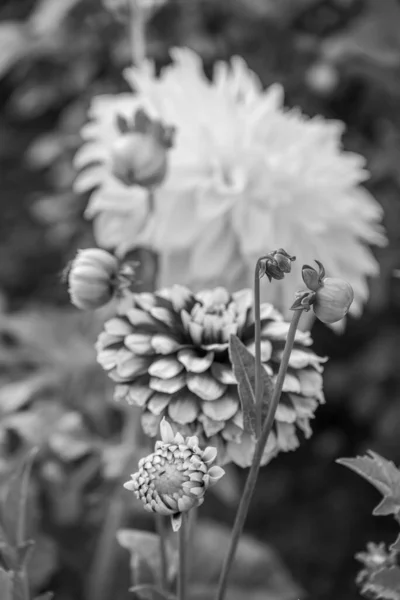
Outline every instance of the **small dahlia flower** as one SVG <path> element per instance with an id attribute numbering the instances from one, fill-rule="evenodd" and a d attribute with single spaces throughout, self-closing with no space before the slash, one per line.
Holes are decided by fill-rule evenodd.
<path id="1" fill-rule="evenodd" d="M 362 184 L 368 177 L 363 156 L 342 150 L 343 123 L 318 117 L 308 118 L 297 109 L 287 110 L 283 104 L 283 89 L 279 84 L 263 89 L 260 81 L 241 57 L 233 57 L 230 63 L 217 62 L 211 82 L 204 74 L 201 59 L 189 49 L 173 49 L 171 63 L 157 77 L 152 63 L 129 69 L 126 76 L 136 93 L 93 98 L 89 121 L 82 133 L 85 143 L 76 156 L 76 167 L 81 170 L 76 181 L 76 191 L 93 191 L 86 214 L 95 220 L 95 231 L 99 245 L 115 248 L 122 254 L 140 242 L 161 253 L 160 286 L 182 283 L 196 290 L 220 284 L 233 291 L 249 285 L 256 259 L 264 253 L 266 239 L 270 247 L 287 246 L 308 264 L 317 255 L 325 265 L 329 274 L 340 273 L 354 287 L 355 299 L 350 312 L 358 314 L 368 297 L 367 277 L 378 274 L 378 264 L 369 249 L 369 245 L 382 245 L 387 241 L 380 225 L 382 209 Z M 114 177 L 110 164 L 113 143 L 118 135 L 117 116 L 121 114 L 130 118 L 139 107 L 177 129 L 174 146 L 169 153 L 168 173 L 157 191 L 152 219 L 146 218 L 148 210 L 144 190 L 137 186 L 125 186 Z M 294 295 L 301 284 L 301 265 L 294 263 L 291 277 L 272 286 L 263 286 L 264 297 L 287 314 Z"/>
<path id="2" fill-rule="evenodd" d="M 244 467 L 251 463 L 256 440 L 245 431 L 236 382 L 228 352 L 230 334 L 236 335 L 254 353 L 254 326 L 251 289 L 230 294 L 223 288 L 193 293 L 184 287 L 176 286 L 155 293 L 133 294 L 117 316 L 108 321 L 97 342 L 98 361 L 116 383 L 115 398 L 142 407 L 142 425 L 147 435 L 156 436 L 162 418 L 166 417 L 174 429 L 184 435 L 197 435 L 203 445 L 210 444 L 217 447 L 220 465 L 232 461 Z M 307 438 L 311 433 L 310 422 L 319 403 L 324 402 L 321 373 L 323 360 L 308 348 L 312 342 L 309 334 L 298 330 L 283 388 L 283 395 L 276 414 L 274 427 L 269 437 L 263 459 L 263 465 L 279 452 L 295 449 L 298 445 L 297 429 L 301 429 Z M 261 356 L 265 368 L 274 380 L 277 375 L 289 326 L 271 305 L 266 303 L 261 308 L 262 343 Z"/>
<path id="3" fill-rule="evenodd" d="M 201 505 L 204 501 L 204 496 L 208 488 L 215 484 L 224 474 L 224 470 L 218 466 L 211 466 L 217 455 L 217 449 L 209 446 L 203 451 L 199 446 L 199 441 L 196 435 L 185 439 L 180 433 L 174 434 L 169 423 L 164 418 L 160 424 L 161 440 L 155 443 L 155 452 L 139 461 L 139 471 L 132 475 L 130 481 L 124 484 L 125 488 L 135 493 L 136 497 L 143 502 L 145 510 L 171 516 L 173 530 L 177 531 L 180 527 L 183 513 Z"/>

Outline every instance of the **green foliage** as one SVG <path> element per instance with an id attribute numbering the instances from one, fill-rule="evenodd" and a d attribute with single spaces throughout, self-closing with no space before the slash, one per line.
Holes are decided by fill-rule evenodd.
<path id="1" fill-rule="evenodd" d="M 238 383 L 238 388 L 243 414 L 245 431 L 253 435 L 256 435 L 256 418 L 255 395 L 255 361 L 254 357 L 239 338 L 234 335 L 230 336 L 229 354 L 235 377 Z M 266 416 L 272 396 L 273 388 L 272 380 L 264 368 L 262 368 L 262 417 Z"/>
<path id="2" fill-rule="evenodd" d="M 379 516 L 393 515 L 400 525 L 400 470 L 390 461 L 369 450 L 369 455 L 352 459 L 338 459 L 338 463 L 350 468 L 368 481 L 382 493 L 383 499 L 374 510 L 373 514 Z M 392 554 L 386 554 L 383 549 L 370 545 L 368 553 L 362 553 L 358 557 L 364 564 L 366 568 L 360 573 L 358 580 L 362 587 L 363 594 L 372 598 L 381 598 L 387 600 L 400 600 L 400 567 L 393 563 L 400 549 L 400 534 L 397 539 L 391 546 Z"/>
<path id="3" fill-rule="evenodd" d="M 275 600 L 297 600 L 301 592 L 273 550 L 249 536 L 244 535 L 239 544 L 235 561 L 233 565 L 231 583 L 228 589 L 228 597 L 237 600 L 244 597 L 254 600 Z M 191 539 L 189 577 L 189 600 L 210 600 L 215 597 L 216 588 L 230 537 L 230 529 L 216 522 L 201 519 L 196 528 L 196 533 Z M 157 583 L 159 576 L 158 540 L 156 535 L 141 531 L 125 530 L 118 533 L 119 542 L 131 553 L 131 571 L 134 584 L 143 588 L 133 587 L 137 592 L 150 594 L 151 600 L 160 600 L 160 592 Z M 171 574 L 176 575 L 176 537 L 172 533 L 169 539 L 167 556 L 170 561 L 170 583 L 172 583 Z M 138 554 L 153 574 L 153 581 L 138 581 Z"/>

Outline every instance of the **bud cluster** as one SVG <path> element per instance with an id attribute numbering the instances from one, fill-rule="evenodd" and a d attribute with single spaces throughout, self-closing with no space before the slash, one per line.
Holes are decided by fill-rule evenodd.
<path id="1" fill-rule="evenodd" d="M 270 282 L 273 279 L 282 280 L 286 274 L 291 272 L 291 263 L 297 258 L 289 255 L 283 248 L 281 248 L 266 255 L 266 256 L 259 260 L 259 277 L 267 276 Z"/>

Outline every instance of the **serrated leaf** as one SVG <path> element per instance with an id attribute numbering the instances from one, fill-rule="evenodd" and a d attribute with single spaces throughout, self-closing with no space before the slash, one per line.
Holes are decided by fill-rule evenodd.
<path id="1" fill-rule="evenodd" d="M 0 518 L 7 542 L 11 547 L 16 548 L 24 542 L 25 530 L 26 507 L 29 485 L 29 481 L 30 473 L 34 459 L 36 455 L 36 449 L 33 449 L 26 455 L 17 468 L 15 473 L 6 485 L 7 489 L 5 496 L 0 508 Z"/>
<path id="2" fill-rule="evenodd" d="M 400 552 L 400 535 L 399 535 L 395 542 L 390 546 L 390 549 L 395 551 Z"/>
<path id="3" fill-rule="evenodd" d="M 248 433 L 255 435 L 256 429 L 255 388 L 255 359 L 253 355 L 237 336 L 231 334 L 230 338 L 229 351 L 230 360 L 232 364 L 234 374 L 238 383 L 238 390 L 243 414 L 244 426 L 244 430 Z M 271 378 L 263 367 L 262 372 L 262 385 L 263 389 L 262 406 L 262 416 L 265 417 L 270 403 L 273 391 L 273 386 Z"/>
<path id="4" fill-rule="evenodd" d="M 1 600 L 12 600 L 12 576 L 4 570 L 0 568 L 0 596 Z"/>
<path id="5" fill-rule="evenodd" d="M 369 588 L 372 588 L 379 598 L 387 600 L 400 600 L 400 568 L 397 566 L 393 566 L 388 568 L 384 568 L 371 575 L 369 581 Z"/>
<path id="6" fill-rule="evenodd" d="M 369 456 L 350 458 L 338 459 L 338 463 L 348 467 L 371 483 L 375 487 L 379 490 L 384 497 L 380 504 L 373 511 L 373 515 L 388 515 L 392 514 L 396 515 L 400 510 L 400 472 L 392 461 L 387 460 L 374 452 L 369 451 Z"/>
<path id="7" fill-rule="evenodd" d="M 143 600 L 172 600 L 176 597 L 171 594 L 167 595 L 159 588 L 155 586 L 147 585 L 137 585 L 130 588 L 129 589 L 130 592 L 133 592 Z"/>

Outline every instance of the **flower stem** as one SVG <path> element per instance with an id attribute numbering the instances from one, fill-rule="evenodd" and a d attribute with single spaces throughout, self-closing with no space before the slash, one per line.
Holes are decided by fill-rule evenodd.
<path id="1" fill-rule="evenodd" d="M 272 398 L 262 429 L 261 434 L 256 444 L 252 463 L 237 512 L 231 536 L 228 552 L 221 572 L 217 594 L 217 600 L 223 600 L 226 592 L 227 582 L 231 566 L 235 555 L 238 542 L 244 526 L 252 496 L 255 488 L 265 446 L 272 428 L 276 411 L 278 406 L 289 361 L 294 342 L 296 330 L 303 310 L 295 310 L 290 325 L 279 370 Z"/>
<path id="2" fill-rule="evenodd" d="M 187 536 L 186 532 L 187 518 L 186 520 L 187 515 L 183 512 L 181 526 L 179 530 L 179 568 L 178 579 L 177 600 L 186 600 L 186 579 L 187 573 L 186 550 L 186 546 Z"/>
<path id="3" fill-rule="evenodd" d="M 262 375 L 261 352 L 261 330 L 260 307 L 260 278 L 259 274 L 260 266 L 260 259 L 256 262 L 254 278 L 254 309 L 255 331 L 255 393 L 256 415 L 256 436 L 258 440 L 261 434 L 262 424 Z"/>
<path id="4" fill-rule="evenodd" d="M 131 48 L 133 64 L 136 66 L 140 66 L 146 58 L 146 20 L 143 8 L 140 5 L 140 0 L 130 0 L 130 12 L 129 29 Z"/>
<path id="5" fill-rule="evenodd" d="M 164 591 L 168 591 L 168 573 L 167 550 L 167 536 L 165 518 L 162 514 L 155 514 L 156 527 L 159 538 L 159 542 L 160 562 L 161 566 L 160 579 L 161 587 Z"/>

